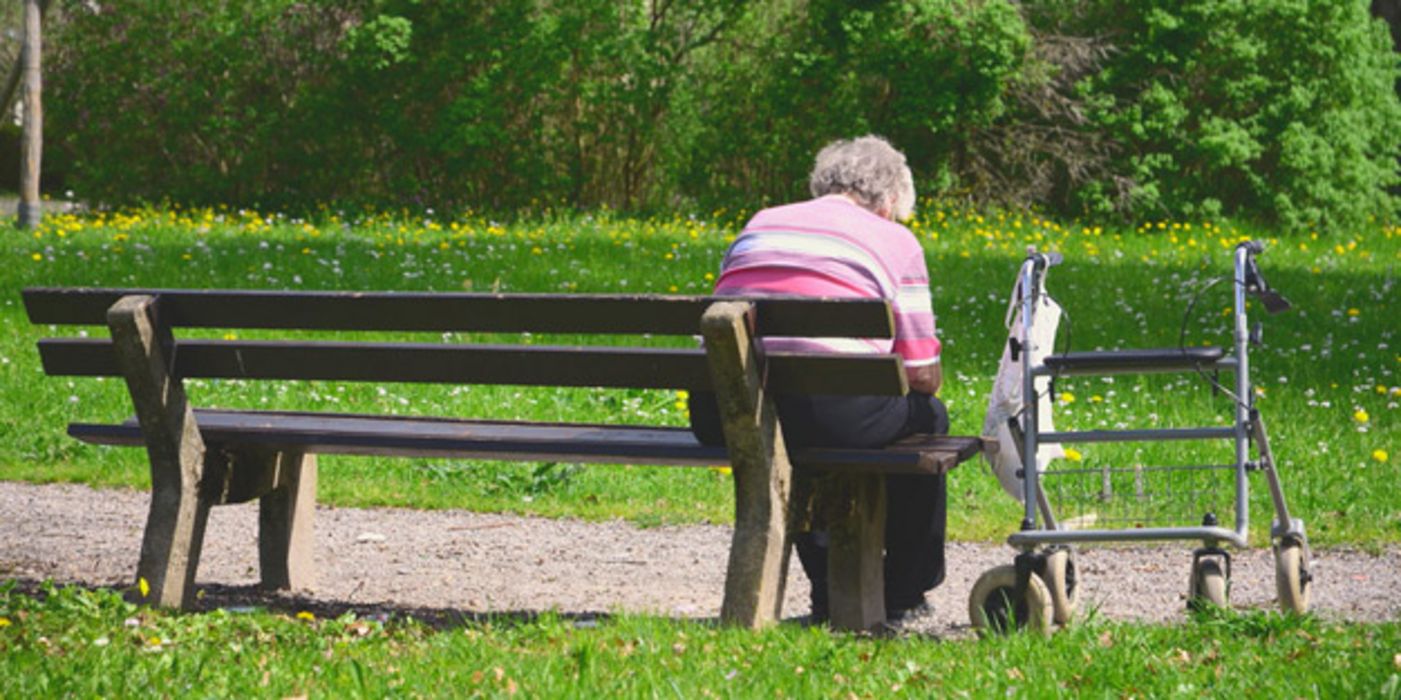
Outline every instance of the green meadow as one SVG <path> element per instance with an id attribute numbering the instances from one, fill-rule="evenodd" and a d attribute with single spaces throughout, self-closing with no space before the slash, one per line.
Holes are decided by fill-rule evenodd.
<path id="1" fill-rule="evenodd" d="M 1027 245 L 1063 252 L 1067 262 L 1051 271 L 1047 288 L 1066 310 L 1058 340 L 1061 350 L 1231 344 L 1231 284 L 1231 246 L 1248 237 L 1268 243 L 1260 264 L 1268 281 L 1293 301 L 1295 309 L 1273 317 L 1252 305 L 1252 320 L 1262 322 L 1264 343 L 1251 353 L 1257 403 L 1266 421 L 1291 506 L 1307 523 L 1313 543 L 1373 546 L 1401 541 L 1401 502 L 1376 485 L 1401 478 L 1395 417 L 1401 397 L 1395 269 L 1401 254 L 1401 228 L 1379 225 L 1347 235 L 1281 234 L 1208 222 L 1151 222 L 1122 228 L 1052 222 L 1030 214 L 987 215 L 928 205 L 911 225 L 926 247 L 946 364 L 945 400 L 952 410 L 954 433 L 977 434 L 1005 338 L 1006 300 Z M 105 333 L 104 329 L 39 328 L 27 323 L 19 297 L 22 287 L 47 285 L 276 289 L 705 294 L 743 215 L 639 219 L 601 213 L 560 215 L 503 223 L 472 215 L 442 220 L 430 212 L 358 215 L 328 211 L 309 221 L 242 211 L 135 211 L 50 217 L 39 231 L 6 236 L 0 274 L 0 478 L 145 488 L 148 478 L 142 450 L 84 446 L 63 434 L 68 421 L 124 420 L 130 407 L 121 381 L 44 377 L 33 341 L 52 333 Z M 730 479 L 722 470 L 346 458 L 323 459 L 320 501 L 340 505 L 471 509 L 655 523 L 728 522 L 732 517 Z M 651 424 L 685 425 L 684 398 L 673 392 L 220 381 L 191 381 L 189 389 L 197 405 Z M 1095 467 L 1152 467 L 1230 463 L 1229 444 L 1082 445 L 1054 467 L 1046 486 L 1066 503 L 1065 514 L 1194 525 L 1206 510 L 1230 517 L 1234 484 L 1224 472 L 1191 473 L 1168 487 L 1191 498 L 1117 499 L 1114 511 L 1090 505 Z M 1231 420 L 1232 399 L 1195 375 L 1060 379 L 1055 386 L 1055 421 L 1060 429 L 1219 425 Z M 981 462 L 971 462 L 953 474 L 950 509 L 953 538 L 998 540 L 1019 523 L 1018 509 Z M 1252 480 L 1253 530 L 1262 543 L 1270 518 L 1263 480 Z M 606 338 L 524 337 L 512 343 L 608 343 Z M 693 338 L 656 338 L 658 344 L 689 345 Z M 447 343 L 467 340 L 447 333 L 426 340 Z"/>
<path id="2" fill-rule="evenodd" d="M 211 697 L 781 697 L 798 698 L 971 697 L 1399 697 L 1401 689 L 1401 624 L 1343 625 L 1270 613 L 1207 612 L 1185 625 L 1157 626 L 1092 621 L 1072 626 L 1050 638 L 1019 635 L 952 642 L 913 637 L 877 639 L 786 625 L 758 632 L 722 628 L 700 622 L 629 616 L 577 621 L 550 613 L 531 620 L 490 619 L 436 629 L 408 620 L 385 621 L 346 614 L 325 620 L 306 612 L 282 615 L 225 610 L 189 615 L 137 608 L 110 591 L 50 590 L 40 597 L 0 589 L 0 693 L 7 697 L 121 697 L 195 694 Z"/>
<path id="3" fill-rule="evenodd" d="M 1120 623 L 1092 616 L 1045 639 L 1027 635 L 963 640 L 859 637 L 789 624 L 755 633 L 690 621 L 626 615 L 578 620 L 550 613 L 531 619 L 482 618 L 435 626 L 409 619 L 232 609 L 194 615 L 137 608 L 114 591 L 0 586 L 0 697 L 176 695 L 244 696 L 695 697 L 1177 697 L 1226 696 L 1401 697 L 1401 625 L 1351 624 L 1265 612 L 1208 611 L 1179 626 Z M 1155 222 L 1121 228 L 1050 222 L 1028 214 L 985 215 L 929 206 L 911 226 L 926 247 L 947 366 L 945 391 L 956 433 L 977 433 L 1006 333 L 1003 323 L 1010 286 L 1027 245 L 1062 251 L 1067 262 L 1050 273 L 1049 289 L 1067 311 L 1059 342 L 1071 350 L 1231 343 L 1230 294 L 1231 246 L 1247 237 L 1265 240 L 1264 276 L 1296 304 L 1287 314 L 1268 317 L 1255 307 L 1266 342 L 1252 354 L 1257 390 L 1291 505 L 1317 545 L 1385 547 L 1401 542 L 1401 504 L 1385 486 L 1399 481 L 1395 414 L 1400 401 L 1395 268 L 1401 253 L 1401 228 L 1380 225 L 1348 235 L 1279 234 L 1206 222 Z M 428 212 L 369 216 L 327 212 L 308 220 L 224 210 L 142 210 L 50 218 L 38 232 L 10 234 L 0 246 L 0 479 L 147 488 L 144 451 L 84 446 L 64 435 L 66 422 L 123 420 L 131 410 L 121 381 L 45 377 L 33 344 L 41 335 L 105 333 L 104 329 L 33 328 L 18 295 L 27 285 L 704 294 L 742 214 L 655 219 L 573 214 L 502 223 L 475 216 L 443 220 Z M 731 479 L 723 470 L 325 457 L 321 463 L 318 501 L 337 505 L 467 509 L 656 523 L 728 522 L 732 517 Z M 684 398 L 673 392 L 191 381 L 188 388 L 197 405 L 685 425 Z M 1062 379 L 1054 388 L 1058 429 L 1223 425 L 1234 404 L 1201 376 Z M 1229 514 L 1233 486 L 1222 472 L 1191 473 L 1199 481 L 1169 485 L 1190 498 L 1141 501 L 1124 492 L 1122 514 L 1091 504 L 1094 488 L 1073 475 L 1108 466 L 1218 464 L 1231 459 L 1228 446 L 1179 444 L 1081 447 L 1059 463 L 1047 487 L 1067 501 L 1068 514 L 1193 523 L 1204 509 Z M 1020 513 L 983 464 L 974 461 L 952 474 L 950 510 L 954 538 L 998 540 L 1015 528 Z M 1252 513 L 1255 540 L 1265 543 L 1269 514 L 1262 481 L 1255 480 Z M 521 337 L 523 343 L 594 343 L 607 338 Z M 445 344 L 469 339 L 448 333 L 426 339 Z M 685 337 L 655 339 L 660 344 L 689 345 Z"/>

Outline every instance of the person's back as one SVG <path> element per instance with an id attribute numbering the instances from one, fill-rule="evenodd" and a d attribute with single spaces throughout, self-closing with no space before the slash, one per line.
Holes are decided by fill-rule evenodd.
<path id="1" fill-rule="evenodd" d="M 905 397 L 857 396 L 775 396 L 785 441 L 789 446 L 878 447 L 914 433 L 947 433 L 949 419 L 942 403 L 934 396 L 941 381 L 941 344 L 937 338 L 923 251 L 914 235 L 898 222 L 912 214 L 914 202 L 913 179 L 902 155 L 878 136 L 831 143 L 819 153 L 809 184 L 815 199 L 766 209 L 755 215 L 726 252 L 714 292 L 724 295 L 792 295 L 847 298 L 882 298 L 893 304 L 896 330 L 894 339 L 765 338 L 768 350 L 900 354 L 913 390 Z M 944 475 L 932 476 L 888 475 L 886 603 L 894 619 L 924 605 L 924 592 L 942 582 L 946 493 Z M 801 562 L 813 585 L 813 618 L 826 620 L 826 533 L 804 533 L 796 539 Z M 713 394 L 698 392 L 691 395 L 691 424 L 698 439 L 707 444 L 722 444 L 723 435 Z"/>
<path id="2" fill-rule="evenodd" d="M 869 211 L 842 194 L 829 194 L 815 199 L 764 210 L 755 215 L 727 251 L 715 289 L 716 294 L 737 295 L 787 294 L 805 296 L 847 298 L 883 298 L 894 305 L 897 338 L 840 342 L 836 339 L 766 339 L 765 346 L 772 350 L 899 353 L 909 365 L 922 366 L 936 363 L 941 347 L 935 335 L 927 269 L 918 241 L 906 227 Z"/>

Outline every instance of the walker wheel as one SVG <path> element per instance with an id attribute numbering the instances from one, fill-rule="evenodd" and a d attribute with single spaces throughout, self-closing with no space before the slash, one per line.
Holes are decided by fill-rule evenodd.
<path id="1" fill-rule="evenodd" d="M 1188 607 L 1193 610 L 1201 610 L 1210 606 L 1223 608 L 1228 606 L 1227 579 L 1218 560 L 1206 558 L 1199 558 L 1194 565 L 1189 584 Z"/>
<path id="2" fill-rule="evenodd" d="M 1303 614 L 1309 611 L 1311 596 L 1311 576 L 1308 570 L 1308 548 L 1302 543 L 1293 539 L 1280 542 L 1275 548 L 1276 580 L 1279 604 L 1285 613 Z"/>
<path id="3" fill-rule="evenodd" d="M 1050 593 L 1041 578 L 1033 573 L 1030 577 L 1024 598 L 1020 603 L 1014 602 L 1016 583 L 1016 568 L 1012 565 L 1004 565 L 988 570 L 976 582 L 970 595 L 969 612 L 973 626 L 980 631 L 1005 634 L 1014 629 L 1026 629 L 1035 634 L 1043 635 L 1048 633 L 1052 625 L 1053 607 Z"/>
<path id="4" fill-rule="evenodd" d="M 1070 623 L 1078 609 L 1079 589 L 1073 552 L 1067 548 L 1055 548 L 1045 554 L 1045 583 L 1049 593 L 1053 609 L 1053 621 L 1059 625 L 1065 625 Z"/>

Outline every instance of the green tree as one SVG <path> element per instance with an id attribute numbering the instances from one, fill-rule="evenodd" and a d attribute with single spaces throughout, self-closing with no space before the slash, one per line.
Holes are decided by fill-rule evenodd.
<path id="1" fill-rule="evenodd" d="M 1115 27 L 1117 55 L 1082 86 L 1092 108 L 1089 128 L 1100 129 L 1122 145 L 1121 172 L 1132 180 L 1130 210 L 1137 216 L 1199 215 L 1209 217 L 1223 214 L 1259 217 L 1293 228 L 1359 223 L 1371 214 L 1395 215 L 1399 202 L 1386 188 L 1398 182 L 1396 160 L 1401 148 L 1401 105 L 1393 91 L 1398 66 L 1385 26 L 1369 17 L 1366 2 L 1329 0 L 1137 0 L 1131 3 L 1096 1 L 1084 20 L 1091 25 Z M 1090 208 L 1110 207 L 1104 187 L 1085 191 Z"/>

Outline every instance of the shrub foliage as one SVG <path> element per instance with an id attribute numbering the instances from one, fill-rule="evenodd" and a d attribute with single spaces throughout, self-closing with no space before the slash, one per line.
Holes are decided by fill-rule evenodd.
<path id="1" fill-rule="evenodd" d="M 148 200 L 283 206 L 325 201 L 511 210 L 548 204 L 636 209 L 754 205 L 800 195 L 811 155 L 825 140 L 867 131 L 885 134 L 908 152 L 924 193 L 1011 205 L 1037 204 L 1071 214 L 1247 216 L 1297 227 L 1352 223 L 1371 215 L 1394 216 L 1401 129 L 1397 54 L 1362 0 L 862 0 L 651 0 L 647 2 L 506 0 L 425 3 L 414 0 L 116 0 L 67 3 L 49 36 L 49 135 L 81 196 L 114 203 Z"/>

